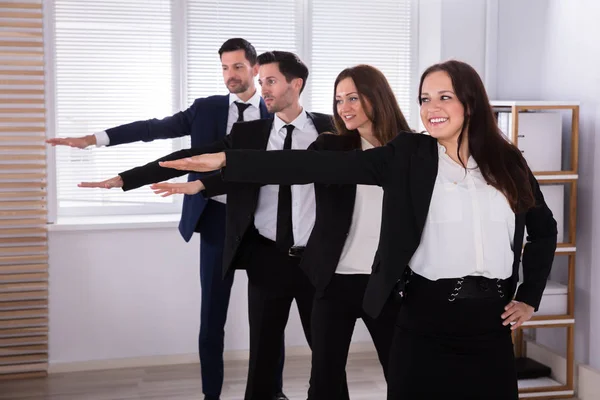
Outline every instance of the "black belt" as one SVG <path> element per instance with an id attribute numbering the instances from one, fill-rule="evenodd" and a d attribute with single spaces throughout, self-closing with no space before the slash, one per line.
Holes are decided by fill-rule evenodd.
<path id="1" fill-rule="evenodd" d="M 305 246 L 293 246 L 286 250 L 288 256 L 292 258 L 301 258 L 306 248 Z M 261 235 L 256 230 L 255 235 L 256 239 L 265 245 L 271 247 L 276 248 L 281 251 L 277 246 L 275 241 L 269 239 Z"/>
<path id="2" fill-rule="evenodd" d="M 508 298 L 510 287 L 510 279 L 492 279 L 481 276 L 467 276 L 459 278 L 440 279 L 435 281 L 431 281 L 413 272 L 408 267 L 405 273 L 405 282 L 408 294 L 413 286 L 413 290 L 418 290 L 427 287 L 434 290 L 442 295 L 447 296 L 448 301 L 452 302 L 458 299 Z"/>

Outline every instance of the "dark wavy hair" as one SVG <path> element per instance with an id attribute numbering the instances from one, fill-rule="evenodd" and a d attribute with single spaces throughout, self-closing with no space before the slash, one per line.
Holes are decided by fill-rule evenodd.
<path id="1" fill-rule="evenodd" d="M 447 73 L 451 80 L 455 94 L 464 108 L 464 122 L 462 130 L 458 138 L 458 150 L 466 136 L 470 155 L 474 158 L 486 182 L 494 187 L 505 195 L 512 209 L 516 212 L 525 211 L 535 205 L 535 199 L 530 180 L 530 172 L 526 162 L 519 149 L 507 140 L 499 129 L 483 83 L 475 69 L 466 63 L 454 60 L 433 65 L 424 71 L 420 79 L 419 92 L 419 104 L 421 104 L 422 89 L 424 80 L 429 74 L 440 71 Z M 466 165 L 465 160 L 461 160 L 459 152 L 458 157 L 462 164 Z"/>
<path id="2" fill-rule="evenodd" d="M 342 119 L 337 111 L 337 104 L 335 96 L 335 92 L 339 83 L 344 79 L 348 78 L 352 79 L 357 89 L 361 103 L 366 114 L 373 126 L 373 134 L 383 146 L 393 139 L 402 131 L 409 132 L 411 129 L 401 111 L 392 89 L 384 74 L 379 70 L 373 66 L 361 64 L 350 68 L 347 68 L 340 72 L 335 81 L 334 88 L 333 113 L 336 130 L 338 134 L 355 134 L 357 133 L 348 131 Z M 364 99 L 368 101 L 370 108 L 366 105 Z"/>

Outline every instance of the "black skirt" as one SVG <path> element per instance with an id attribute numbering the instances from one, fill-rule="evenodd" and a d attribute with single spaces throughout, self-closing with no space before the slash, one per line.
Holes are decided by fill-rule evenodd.
<path id="1" fill-rule="evenodd" d="M 496 281 L 479 278 L 484 284 L 486 293 L 480 297 L 476 292 L 465 298 L 452 296 L 456 291 L 457 279 L 444 279 L 433 282 L 413 273 L 407 284 L 406 293 L 397 321 L 390 358 L 388 386 L 388 400 L 518 400 L 518 392 L 514 355 L 510 327 L 502 325 L 501 315 L 510 298 L 496 290 Z"/>

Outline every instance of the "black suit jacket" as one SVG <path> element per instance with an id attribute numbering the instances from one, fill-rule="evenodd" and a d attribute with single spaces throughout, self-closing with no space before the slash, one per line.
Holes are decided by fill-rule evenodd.
<path id="1" fill-rule="evenodd" d="M 318 184 L 313 185 L 315 189 L 316 209 L 315 225 L 312 231 L 301 261 L 300 266 L 310 279 L 318 292 L 326 288 L 334 274 L 338 264 L 350 230 L 353 216 L 356 194 L 356 185 Z M 360 149 L 361 145 L 360 137 L 356 131 L 349 135 L 322 135 L 310 146 L 308 150 L 334 150 L 338 151 Z"/>
<path id="2" fill-rule="evenodd" d="M 219 152 L 229 149 L 245 149 L 266 150 L 273 122 L 273 118 L 234 124 L 230 134 L 222 140 L 201 148 L 194 148 L 178 151 L 144 166 L 135 168 L 119 174 L 122 178 L 124 183 L 123 190 L 131 190 L 152 183 L 163 181 L 189 173 L 185 171 L 159 167 L 158 161 L 174 160 L 202 154 Z M 232 270 L 245 268 L 247 252 L 239 251 L 243 241 L 254 221 L 254 215 L 257 205 L 261 184 L 250 183 L 231 185 L 225 185 L 218 175 L 201 179 L 207 188 L 207 194 L 211 196 L 217 194 L 228 193 L 226 220 L 226 234 L 223 261 L 223 275 Z M 315 113 L 308 113 L 319 134 L 325 132 L 334 130 L 331 115 Z"/>
<path id="3" fill-rule="evenodd" d="M 333 151 L 279 151 L 275 152 L 227 151 L 227 167 L 222 170 L 225 181 L 244 182 L 257 182 L 259 177 L 263 184 L 276 184 L 282 182 L 298 184 L 314 183 L 361 184 L 380 185 L 384 190 L 382 225 L 379 246 L 374 258 L 371 277 L 364 298 L 363 308 L 372 317 L 377 317 L 393 291 L 404 292 L 404 283 L 401 278 L 408 263 L 419 245 L 428 212 L 438 168 L 438 154 L 437 141 L 430 136 L 422 134 L 402 133 L 385 146 L 364 151 L 337 152 Z M 530 179 L 537 205 L 526 212 L 516 214 L 513 272 L 511 279 L 513 294 L 517 286 L 525 226 L 528 234 L 522 257 L 523 269 L 523 282 L 516 295 L 516 300 L 522 301 L 537 309 L 550 271 L 556 247 L 557 237 L 556 222 L 546 204 L 536 179 L 531 175 Z"/>

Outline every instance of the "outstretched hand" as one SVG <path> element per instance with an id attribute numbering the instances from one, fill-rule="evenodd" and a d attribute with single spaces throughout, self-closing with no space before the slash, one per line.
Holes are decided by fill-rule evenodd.
<path id="1" fill-rule="evenodd" d="M 119 188 L 123 187 L 123 179 L 119 176 L 117 176 L 103 181 L 95 182 L 82 182 L 78 184 L 78 187 L 87 188 L 105 188 L 103 189 Z"/>
<path id="2" fill-rule="evenodd" d="M 96 137 L 93 135 L 87 135 L 89 136 L 77 137 L 51 138 L 46 140 L 46 143 L 55 146 L 65 146 L 82 149 L 96 144 Z"/>
<path id="3" fill-rule="evenodd" d="M 191 157 L 177 160 L 158 162 L 161 167 L 169 168 L 186 171 L 208 172 L 217 170 L 225 166 L 226 160 L 225 152 L 219 152 L 221 153 L 205 154 Z"/>
<path id="4" fill-rule="evenodd" d="M 154 193 L 162 197 L 166 197 L 170 196 L 174 194 L 182 194 L 193 195 L 198 193 L 204 189 L 204 184 L 199 180 L 189 182 L 181 183 L 157 183 L 150 186 Z"/>

